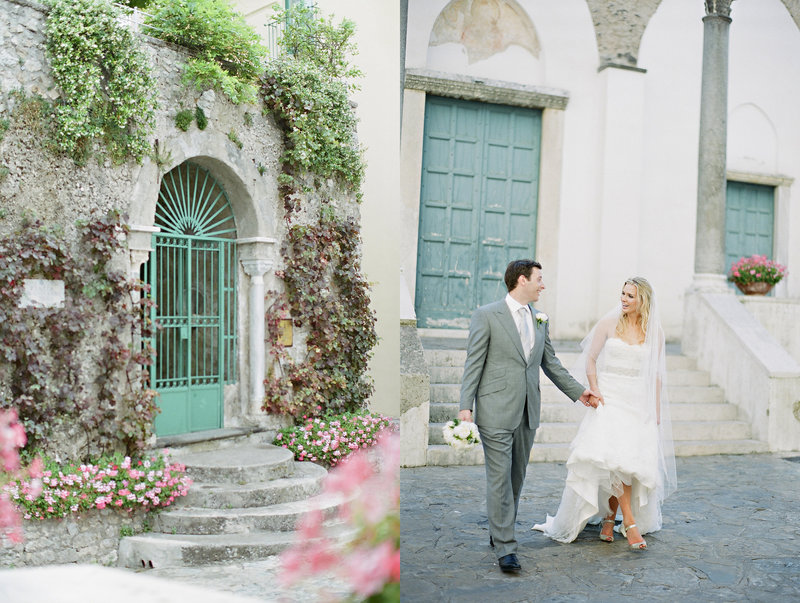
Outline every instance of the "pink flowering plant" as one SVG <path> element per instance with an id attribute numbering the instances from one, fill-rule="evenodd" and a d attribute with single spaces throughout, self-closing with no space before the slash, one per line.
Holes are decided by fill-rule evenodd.
<path id="1" fill-rule="evenodd" d="M 50 459 L 45 460 L 40 489 L 28 479 L 17 479 L 6 484 L 3 491 L 21 511 L 25 519 L 61 518 L 92 509 L 114 508 L 130 511 L 140 509 L 158 509 L 169 506 L 177 498 L 186 494 L 192 482 L 185 472 L 185 465 L 169 462 L 168 449 L 135 462 L 131 457 L 119 455 L 104 457 L 96 463 L 68 464 L 62 465 Z"/>
<path id="2" fill-rule="evenodd" d="M 20 461 L 19 451 L 26 443 L 27 439 L 25 431 L 18 418 L 16 411 L 12 409 L 0 409 L 0 542 L 5 535 L 11 542 L 17 543 L 22 542 L 23 538 L 21 515 L 15 507 L 6 488 L 16 480 L 27 479 L 31 494 L 38 494 L 41 490 L 41 478 L 42 462 L 39 458 L 33 460 L 29 467 L 23 468 Z"/>
<path id="3" fill-rule="evenodd" d="M 762 255 L 753 255 L 749 257 L 743 257 L 732 264 L 729 274 L 729 280 L 742 285 L 757 282 L 763 282 L 774 285 L 780 281 L 788 273 L 785 266 L 773 261 Z"/>
<path id="4" fill-rule="evenodd" d="M 273 440 L 273 444 L 289 449 L 294 453 L 297 460 L 316 462 L 329 467 L 335 466 L 352 452 L 370 447 L 376 444 L 378 435 L 384 429 L 391 428 L 392 424 L 388 417 L 365 412 L 347 413 L 317 417 L 305 417 L 302 424 L 282 429 Z"/>
<path id="5" fill-rule="evenodd" d="M 348 585 L 352 592 L 351 601 L 366 601 L 372 603 L 387 603 L 400 601 L 400 549 L 399 488 L 399 434 L 385 429 L 378 437 L 378 444 L 371 450 L 360 450 L 343 461 L 326 476 L 323 487 L 323 497 L 334 497 L 343 501 L 337 509 L 337 523 L 354 535 L 351 540 L 335 535 L 319 510 L 309 511 L 299 522 L 297 543 L 281 555 L 282 569 L 280 580 L 284 587 L 289 587 L 306 578 L 317 577 L 323 572 L 338 574 Z"/>

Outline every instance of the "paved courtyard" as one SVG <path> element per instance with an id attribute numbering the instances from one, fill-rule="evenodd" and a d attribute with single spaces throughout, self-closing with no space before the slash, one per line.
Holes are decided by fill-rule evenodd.
<path id="1" fill-rule="evenodd" d="M 402 579 L 402 602 L 498 603 L 532 601 L 564 602 L 571 601 L 609 602 L 614 601 L 800 601 L 800 456 L 759 454 L 677 458 L 678 490 L 665 502 L 663 530 L 647 536 L 648 550 L 638 553 L 629 551 L 620 534 L 611 545 L 598 540 L 599 526 L 588 526 L 572 544 L 560 544 L 529 528 L 557 510 L 567 469 L 563 463 L 536 463 L 530 464 L 518 514 L 517 535 L 522 572 L 518 576 L 502 574 L 488 543 L 484 466 L 411 468 L 401 470 Z"/>

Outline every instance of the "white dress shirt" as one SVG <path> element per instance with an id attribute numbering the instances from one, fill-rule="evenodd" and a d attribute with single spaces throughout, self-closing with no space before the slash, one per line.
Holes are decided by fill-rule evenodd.
<path id="1" fill-rule="evenodd" d="M 530 349 L 524 350 L 528 356 L 533 347 L 535 340 L 535 330 L 534 330 L 532 314 L 528 305 L 520 304 L 508 293 L 505 298 L 506 303 L 510 310 L 513 318 L 518 329 L 523 346 L 525 349 L 525 343 L 524 339 L 525 327 L 522 321 L 527 321 L 527 325 L 530 336 Z M 519 312 L 519 308 L 525 308 L 524 314 Z"/>

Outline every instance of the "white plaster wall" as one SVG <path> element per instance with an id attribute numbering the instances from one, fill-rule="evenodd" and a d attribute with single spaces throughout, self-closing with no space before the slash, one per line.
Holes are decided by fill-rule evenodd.
<path id="1" fill-rule="evenodd" d="M 800 32 L 781 0 L 738 0 L 733 5 L 731 31 L 729 108 L 732 125 L 747 130 L 730 132 L 728 165 L 730 169 L 785 176 L 796 179 L 784 194 L 780 191 L 776 212 L 776 259 L 789 267 L 790 274 L 777 292 L 778 296 L 800 297 L 800 150 L 800 112 L 796 106 L 800 94 Z M 757 109 L 763 117 L 759 122 L 754 114 Z M 747 148 L 743 148 L 742 140 L 751 142 Z"/>
<path id="2" fill-rule="evenodd" d="M 365 156 L 367 167 L 363 190 L 364 195 L 361 210 L 363 250 L 363 270 L 372 287 L 371 299 L 378 318 L 376 327 L 379 338 L 369 369 L 375 382 L 375 392 L 370 403 L 372 410 L 396 417 L 400 415 L 400 327 L 399 252 L 400 232 L 397 226 L 400 214 L 399 157 L 400 99 L 400 15 L 399 0 L 384 0 L 369 2 L 361 0 L 316 0 L 319 7 L 324 13 L 333 13 L 337 20 L 346 17 L 356 23 L 355 41 L 360 51 L 354 61 L 364 75 L 360 82 L 361 88 L 352 97 L 357 104 L 356 113 L 359 120 L 359 141 L 366 147 Z"/>
<path id="3" fill-rule="evenodd" d="M 683 296 L 692 279 L 694 264 L 699 130 L 700 88 L 702 69 L 703 3 L 690 0 L 665 0 L 658 8 L 646 30 L 640 46 L 639 66 L 647 70 L 645 82 L 644 146 L 642 205 L 639 258 L 640 271 L 651 280 L 659 297 L 662 322 L 668 339 L 680 338 L 683 309 Z"/>
<path id="4" fill-rule="evenodd" d="M 638 65 L 646 69 L 645 150 L 640 262 L 654 282 L 662 300 L 662 317 L 669 338 L 679 337 L 684 293 L 691 282 L 694 269 L 694 256 L 699 118 L 704 13 L 703 4 L 692 0 L 664 0 L 653 17 L 642 39 Z M 780 0 L 738 0 L 733 4 L 730 37 L 729 66 L 728 170 L 794 178 L 800 165 L 800 119 L 793 100 L 800 94 L 800 65 L 792 58 L 800 55 L 800 33 Z M 800 263 L 800 217 L 791 200 L 799 194 L 796 182 L 781 199 L 775 211 L 782 215 L 776 224 L 776 259 L 791 266 Z M 797 296 L 800 283 L 789 278 L 779 295 Z"/>
<path id="5" fill-rule="evenodd" d="M 560 230 L 558 253 L 559 270 L 557 275 L 548 277 L 547 266 L 543 266 L 543 272 L 550 291 L 545 291 L 537 307 L 558 315 L 551 328 L 551 336 L 555 338 L 582 338 L 596 317 L 595 308 L 600 301 L 598 297 L 595 260 L 601 234 L 598 228 L 600 218 L 599 195 L 601 176 L 598 160 L 602 143 L 600 122 L 601 106 L 600 101 L 601 85 L 597 72 L 599 60 L 591 17 L 587 5 L 582 0 L 566 0 L 556 3 L 545 0 L 521 2 L 527 10 L 540 35 L 545 78 L 541 85 L 568 90 L 570 98 L 564 116 L 562 185 L 560 199 L 539 199 L 540 205 L 558 202 Z M 615 303 L 613 299 L 601 304 L 610 308 Z"/>

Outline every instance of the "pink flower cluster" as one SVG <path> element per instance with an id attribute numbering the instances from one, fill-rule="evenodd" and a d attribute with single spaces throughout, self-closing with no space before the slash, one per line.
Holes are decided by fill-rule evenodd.
<path id="1" fill-rule="evenodd" d="M 0 409 L 0 540 L 4 534 L 13 542 L 21 542 L 23 538 L 20 513 L 15 508 L 5 487 L 11 480 L 30 478 L 30 487 L 32 492 L 41 491 L 41 483 L 38 478 L 41 477 L 42 463 L 38 457 L 26 470 L 22 470 L 18 451 L 25 445 L 27 438 L 23 427 L 19 422 L 17 413 L 14 409 L 8 410 Z"/>
<path id="2" fill-rule="evenodd" d="M 363 413 L 345 413 L 341 415 L 322 417 L 304 417 L 305 421 L 303 425 L 295 426 L 281 430 L 273 441 L 274 444 L 292 450 L 297 460 L 317 462 L 333 467 L 354 451 L 371 447 L 376 443 L 379 431 L 392 427 L 391 420 L 386 416 Z"/>
<path id="3" fill-rule="evenodd" d="M 338 509 L 338 519 L 357 533 L 352 542 L 343 543 L 326 533 L 322 513 L 318 510 L 307 513 L 299 523 L 297 544 L 283 554 L 281 581 L 287 587 L 307 577 L 312 577 L 323 571 L 336 572 L 348 581 L 359 601 L 399 586 L 400 575 L 399 466 L 399 435 L 386 430 L 379 437 L 377 445 L 370 451 L 362 450 L 352 455 L 329 473 L 324 482 L 324 497 L 334 496 L 344 501 Z"/>
<path id="4" fill-rule="evenodd" d="M 185 496 L 192 482 L 185 472 L 185 465 L 168 463 L 168 451 L 164 450 L 162 454 L 134 462 L 130 457 L 117 456 L 101 461 L 97 464 L 84 464 L 59 467 L 54 463 L 50 463 L 42 475 L 42 490 L 37 493 L 32 482 L 22 479 L 9 483 L 5 489 L 10 498 L 23 512 L 25 519 L 41 519 L 66 516 L 93 508 L 148 509 L 169 506 L 177 497 Z"/>
<path id="5" fill-rule="evenodd" d="M 732 264 L 729 275 L 729 280 L 737 283 L 744 284 L 756 282 L 765 282 L 771 284 L 776 284 L 788 273 L 786 267 L 769 259 L 763 255 L 753 255 L 749 257 L 742 257 L 736 262 Z"/>

